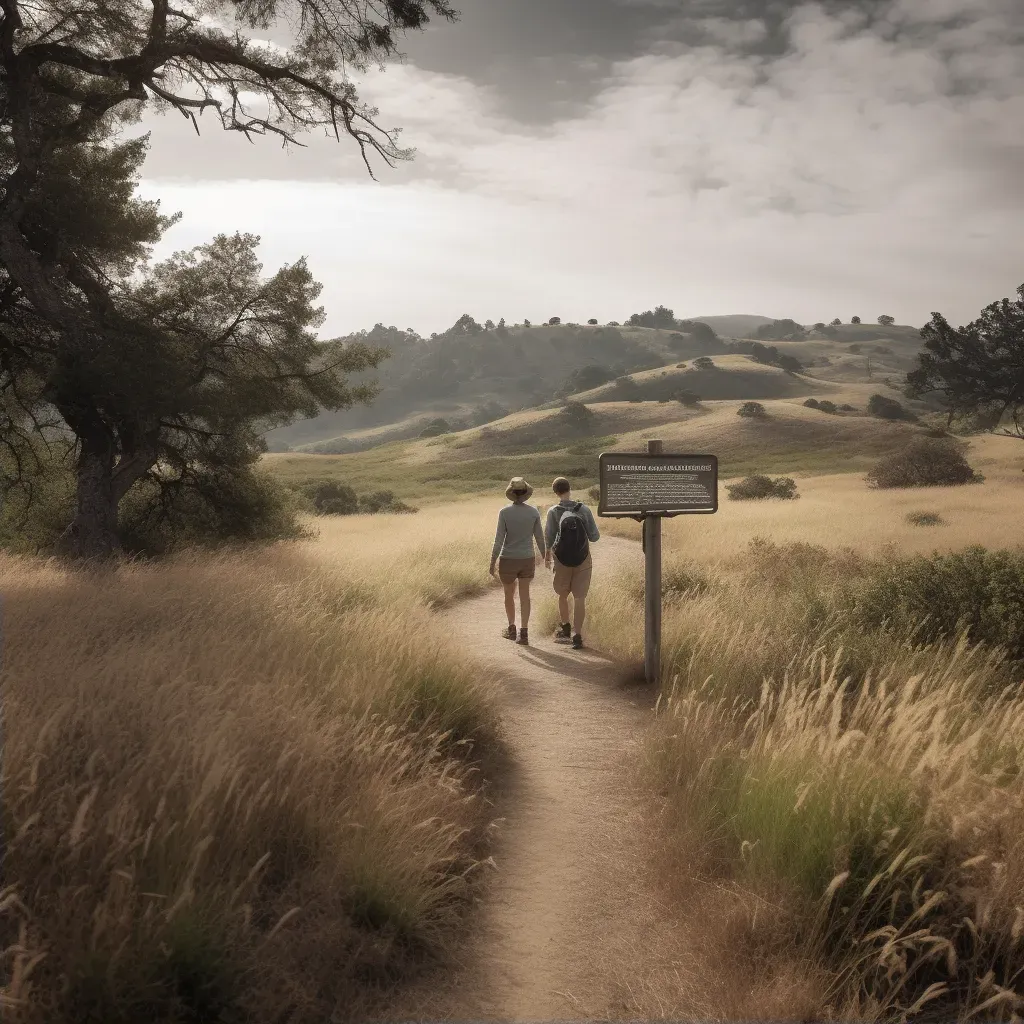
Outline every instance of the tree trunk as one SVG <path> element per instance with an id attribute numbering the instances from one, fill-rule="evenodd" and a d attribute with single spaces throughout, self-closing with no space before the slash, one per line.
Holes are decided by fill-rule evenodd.
<path id="1" fill-rule="evenodd" d="M 107 432 L 98 431 L 80 438 L 81 446 L 77 466 L 77 505 L 75 517 L 62 538 L 62 546 L 71 555 L 78 558 L 108 558 L 118 550 L 118 498 L 114 486 L 114 446 Z"/>

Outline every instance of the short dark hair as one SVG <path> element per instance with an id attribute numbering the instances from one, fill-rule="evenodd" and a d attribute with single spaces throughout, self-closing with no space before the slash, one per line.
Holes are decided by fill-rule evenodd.
<path id="1" fill-rule="evenodd" d="M 570 482 L 564 477 L 558 477 L 553 481 L 552 488 L 555 494 L 561 495 L 567 493 L 571 490 Z"/>

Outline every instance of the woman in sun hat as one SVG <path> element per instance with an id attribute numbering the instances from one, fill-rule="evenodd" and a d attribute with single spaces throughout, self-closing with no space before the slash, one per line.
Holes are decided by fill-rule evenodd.
<path id="1" fill-rule="evenodd" d="M 537 560 L 534 554 L 534 541 L 542 559 L 547 553 L 539 509 L 526 503 L 534 489 L 521 477 L 514 477 L 504 493 L 511 503 L 501 509 L 499 513 L 489 572 L 500 579 L 504 590 L 504 602 L 509 625 L 501 636 L 524 645 L 528 644 L 528 623 L 530 615 L 530 582 L 534 577 Z M 515 592 L 518 585 L 520 602 L 521 627 L 518 631 L 515 622 Z"/>

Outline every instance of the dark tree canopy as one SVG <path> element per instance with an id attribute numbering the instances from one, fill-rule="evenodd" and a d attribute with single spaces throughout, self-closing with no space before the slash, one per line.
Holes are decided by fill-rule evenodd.
<path id="1" fill-rule="evenodd" d="M 626 322 L 628 326 L 638 326 L 652 328 L 660 328 L 671 329 L 676 327 L 676 321 L 672 310 L 663 305 L 657 305 L 654 310 L 649 310 L 642 313 L 633 313 Z"/>
<path id="2" fill-rule="evenodd" d="M 931 321 L 920 330 L 925 345 L 917 368 L 908 374 L 906 393 L 911 399 L 932 393 L 941 395 L 951 421 L 957 415 L 976 416 L 996 427 L 1008 415 L 1013 428 L 1003 432 L 1024 438 L 1024 284 L 1017 289 L 1017 301 L 1004 298 L 985 307 L 977 319 L 958 329 L 952 327 L 940 313 L 934 312 Z"/>

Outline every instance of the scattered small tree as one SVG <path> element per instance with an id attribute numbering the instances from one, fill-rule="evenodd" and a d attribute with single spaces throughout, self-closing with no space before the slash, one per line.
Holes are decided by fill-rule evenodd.
<path id="1" fill-rule="evenodd" d="M 838 411 L 837 406 L 832 402 L 828 400 L 821 400 L 818 405 L 820 411 L 830 414 L 836 414 Z"/>
<path id="2" fill-rule="evenodd" d="M 813 398 L 809 398 L 802 403 L 806 407 L 817 409 L 820 407 L 819 401 Z"/>
<path id="3" fill-rule="evenodd" d="M 596 325 L 598 324 L 598 320 L 596 318 L 592 318 L 587 321 L 588 325 Z"/>
<path id="4" fill-rule="evenodd" d="M 715 365 L 712 359 L 707 356 L 699 356 L 693 362 L 693 366 L 695 369 L 702 370 L 714 369 Z"/>
<path id="5" fill-rule="evenodd" d="M 737 413 L 740 417 L 764 419 L 767 418 L 767 412 L 763 404 L 755 401 L 746 401 L 739 406 Z"/>
<path id="6" fill-rule="evenodd" d="M 618 377 L 615 382 L 617 395 L 621 400 L 635 401 L 639 401 L 640 397 L 640 388 L 636 381 L 628 375 Z"/>
<path id="7" fill-rule="evenodd" d="M 858 316 L 853 316 L 851 319 L 851 324 L 860 324 L 862 319 Z"/>
<path id="8" fill-rule="evenodd" d="M 771 478 L 765 475 L 756 474 L 746 477 L 737 484 L 727 485 L 726 489 L 731 500 L 758 500 L 771 498 L 784 499 L 794 499 L 798 497 L 796 481 L 791 478 Z"/>
<path id="9" fill-rule="evenodd" d="M 877 317 L 877 323 L 883 326 L 888 326 L 893 325 L 895 321 L 894 317 L 887 315 L 881 315 Z"/>
<path id="10" fill-rule="evenodd" d="M 842 321 L 838 318 L 836 318 L 830 322 L 830 326 L 834 327 L 841 326 Z"/>
<path id="11" fill-rule="evenodd" d="M 687 407 L 695 407 L 699 405 L 701 400 L 699 396 L 688 389 L 684 389 L 677 394 L 676 398 L 679 403 Z"/>
<path id="12" fill-rule="evenodd" d="M 529 319 L 524 319 L 523 324 L 523 326 L 528 327 L 532 326 L 531 321 L 530 323 Z"/>
<path id="13" fill-rule="evenodd" d="M 951 486 L 979 482 L 983 478 L 971 468 L 965 456 L 963 443 L 951 438 L 940 438 L 923 436 L 916 438 L 898 451 L 882 458 L 866 475 L 869 486 L 880 489 L 931 486 Z"/>
<path id="14" fill-rule="evenodd" d="M 826 326 L 823 322 L 819 322 L 814 324 L 814 329 L 820 331 L 824 330 Z"/>
<path id="15" fill-rule="evenodd" d="M 581 429 L 589 427 L 596 418 L 594 414 L 584 403 L 577 401 L 568 401 L 562 409 L 562 416 L 567 423 L 574 428 Z"/>
<path id="16" fill-rule="evenodd" d="M 870 396 L 868 404 L 868 412 L 872 415 L 883 419 L 894 420 L 913 420 L 917 417 L 897 401 L 877 393 Z"/>
<path id="17" fill-rule="evenodd" d="M 506 327 L 505 318 L 501 317 L 498 323 L 499 328 L 500 327 Z"/>
<path id="18" fill-rule="evenodd" d="M 607 326 L 612 327 L 617 327 L 621 326 L 618 322 L 614 321 L 610 321 Z"/>
<path id="19" fill-rule="evenodd" d="M 484 327 L 488 330 L 494 330 L 495 326 L 494 322 L 490 319 L 486 319 Z"/>
<path id="20" fill-rule="evenodd" d="M 427 423 L 425 427 L 418 436 L 424 438 L 434 437 L 451 432 L 452 428 L 451 424 L 444 418 L 435 418 Z"/>
<path id="21" fill-rule="evenodd" d="M 557 325 L 561 323 L 560 317 L 551 317 L 547 323 L 550 325 Z"/>

